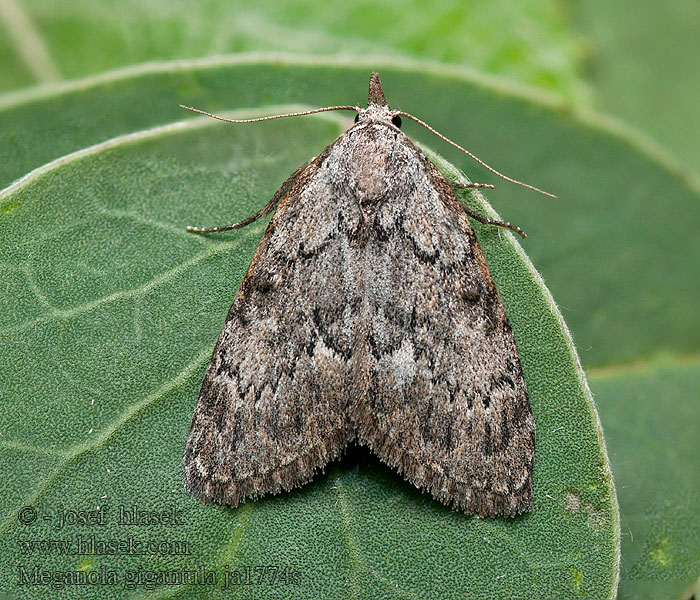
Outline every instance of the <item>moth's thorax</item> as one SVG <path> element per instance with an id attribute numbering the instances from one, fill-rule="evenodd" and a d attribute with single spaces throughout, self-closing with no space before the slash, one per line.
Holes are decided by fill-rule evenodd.
<path id="1" fill-rule="evenodd" d="M 363 109 L 358 112 L 358 121 L 360 123 L 373 121 L 386 122 L 387 124 L 391 124 L 392 118 L 396 112 L 385 105 L 383 106 L 375 104 L 371 104 L 365 109 Z"/>
<path id="2" fill-rule="evenodd" d="M 362 207 L 370 210 L 388 199 L 401 195 L 409 195 L 417 183 L 425 173 L 425 158 L 399 129 L 391 123 L 391 117 L 387 107 L 376 107 L 378 112 L 385 108 L 389 119 L 361 119 L 339 139 L 328 160 L 332 163 L 338 187 L 350 195 L 356 198 Z"/>

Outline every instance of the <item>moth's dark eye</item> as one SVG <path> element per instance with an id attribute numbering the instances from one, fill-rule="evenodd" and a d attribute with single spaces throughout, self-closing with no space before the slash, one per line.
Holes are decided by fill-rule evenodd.
<path id="1" fill-rule="evenodd" d="M 355 119 L 354 117 L 354 121 L 356 124 L 359 120 L 359 114 L 356 114 Z"/>
<path id="2" fill-rule="evenodd" d="M 392 118 L 392 122 L 396 127 L 401 128 L 402 122 L 401 117 L 397 115 L 393 117 Z"/>

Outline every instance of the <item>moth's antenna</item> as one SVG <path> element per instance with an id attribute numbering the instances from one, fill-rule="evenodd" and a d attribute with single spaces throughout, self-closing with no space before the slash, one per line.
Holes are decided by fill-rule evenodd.
<path id="1" fill-rule="evenodd" d="M 321 108 L 300 112 L 296 112 L 284 114 L 268 116 L 250 119 L 232 119 L 226 118 L 195 108 L 183 105 L 178 105 L 182 108 L 195 112 L 223 121 L 233 123 L 247 123 L 263 121 L 281 118 L 307 115 L 317 113 L 330 111 L 347 110 L 360 112 L 361 108 L 356 106 L 334 106 Z"/>
<path id="2" fill-rule="evenodd" d="M 223 121 L 233 123 L 247 123 L 263 121 L 281 118 L 300 116 L 329 111 L 348 110 L 359 112 L 362 110 L 359 106 L 334 106 L 315 109 L 306 111 L 275 115 L 249 119 L 231 119 L 219 116 L 196 108 L 183 105 L 178 105 L 182 108 L 214 118 Z M 253 222 L 265 214 L 268 214 L 274 210 L 279 200 L 276 194 L 271 201 L 262 210 L 241 222 L 230 225 L 215 227 L 200 227 L 188 226 L 186 230 L 198 233 L 207 233 L 225 231 L 232 229 L 238 229 Z"/>
<path id="3" fill-rule="evenodd" d="M 408 113 L 401 111 L 392 114 L 406 117 L 418 123 L 442 139 L 469 156 L 487 169 L 503 179 L 522 186 L 551 197 L 556 198 L 555 195 L 520 181 L 511 178 L 501 173 L 487 164 L 476 156 L 464 148 L 437 131 L 422 120 Z"/>

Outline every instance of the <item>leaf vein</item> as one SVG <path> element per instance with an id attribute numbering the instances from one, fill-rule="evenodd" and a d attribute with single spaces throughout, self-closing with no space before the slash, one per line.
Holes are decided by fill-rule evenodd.
<path id="1" fill-rule="evenodd" d="M 61 320 L 66 320 L 86 314 L 106 304 L 128 298 L 141 298 L 154 289 L 166 283 L 172 278 L 196 264 L 210 257 L 235 248 L 240 245 L 240 238 L 234 242 L 228 242 L 209 246 L 207 250 L 195 255 L 191 258 L 160 274 L 140 286 L 124 290 L 120 290 L 106 296 L 65 309 L 54 309 L 50 314 L 38 317 L 10 327 L 0 331 L 0 335 L 5 335 L 22 332 L 40 323 L 47 322 L 54 319 Z"/>
<path id="2" fill-rule="evenodd" d="M 188 377 L 208 359 L 212 349 L 208 346 L 202 350 L 173 378 L 162 385 L 142 400 L 128 407 L 110 426 L 106 428 L 90 442 L 76 445 L 64 452 L 64 459 L 53 468 L 44 478 L 34 491 L 18 501 L 17 506 L 32 505 L 67 468 L 74 461 L 88 452 L 104 446 L 106 442 L 137 414 L 184 383 Z M 0 524 L 0 532 L 4 532 L 15 519 L 15 510 L 10 510 Z"/>

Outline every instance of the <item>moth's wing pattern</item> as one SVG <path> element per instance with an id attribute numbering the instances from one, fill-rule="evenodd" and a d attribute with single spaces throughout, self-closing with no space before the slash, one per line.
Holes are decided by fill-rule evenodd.
<path id="1" fill-rule="evenodd" d="M 531 503 L 535 432 L 534 421 L 511 328 L 471 226 L 449 183 L 408 139 L 404 143 L 418 154 L 406 153 L 400 169 L 415 169 L 416 188 L 387 198 L 380 208 L 361 255 L 364 287 L 363 323 L 365 340 L 354 359 L 358 392 L 352 409 L 360 441 L 370 446 L 387 463 L 396 467 L 412 483 L 429 491 L 439 501 L 479 515 L 516 515 L 529 509 Z"/>
<path id="2" fill-rule="evenodd" d="M 386 462 L 443 503 L 482 515 L 515 515 L 530 509 L 535 426 L 511 328 L 473 231 L 451 187 L 427 158 L 391 124 L 360 121 L 314 160 L 295 172 L 261 213 L 280 202 L 234 300 L 211 361 L 197 402 L 185 455 L 185 486 L 201 499 L 235 505 L 246 498 L 290 489 L 310 480 L 315 470 L 340 454 L 355 435 Z"/>
<path id="3" fill-rule="evenodd" d="M 348 413 L 348 364 L 352 351 L 352 332 L 357 315 L 347 307 L 354 300 L 346 293 L 342 270 L 344 243 L 335 241 L 344 207 L 337 205 L 321 184 L 315 185 L 323 155 L 298 170 L 279 190 L 280 202 L 237 293 L 217 343 L 199 395 L 184 458 L 184 486 L 205 502 L 212 500 L 234 506 L 246 498 L 290 489 L 311 480 L 315 470 L 339 455 L 355 434 Z"/>

